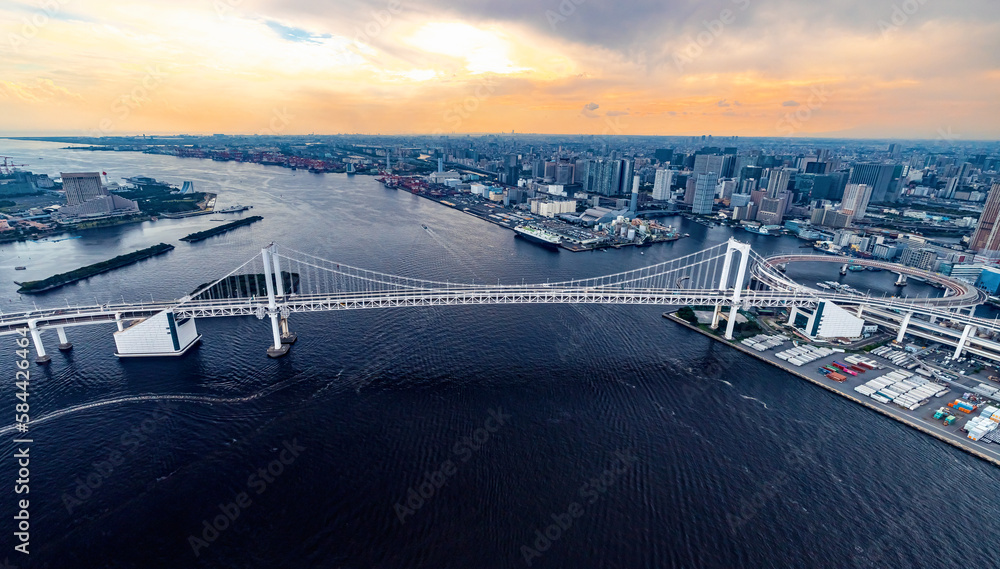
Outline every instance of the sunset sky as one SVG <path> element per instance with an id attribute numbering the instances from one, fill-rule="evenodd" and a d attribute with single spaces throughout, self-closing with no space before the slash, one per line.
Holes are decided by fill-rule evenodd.
<path id="1" fill-rule="evenodd" d="M 510 131 L 548 133 L 779 136 L 828 136 L 995 139 L 1000 135 L 1000 3 L 995 0 L 828 0 L 822 3 L 787 0 L 646 0 L 627 2 L 596 0 L 534 0 L 427 2 L 423 0 L 184 0 L 133 2 L 102 0 L 5 0 L 0 7 L 0 134 L 280 133 L 285 134 L 480 132 Z"/>

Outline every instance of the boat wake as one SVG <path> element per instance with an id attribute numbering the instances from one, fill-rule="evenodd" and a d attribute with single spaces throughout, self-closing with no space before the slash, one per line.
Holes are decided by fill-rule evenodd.
<path id="1" fill-rule="evenodd" d="M 748 400 L 752 400 L 757 402 L 761 404 L 765 409 L 769 409 L 767 405 L 762 401 L 753 397 L 752 397 L 741 395 L 742 398 Z"/>
<path id="2" fill-rule="evenodd" d="M 48 422 L 65 416 L 92 409 L 138 402 L 179 401 L 204 404 L 239 404 L 249 402 L 269 395 L 301 381 L 306 378 L 293 379 L 270 386 L 250 395 L 238 397 L 223 397 L 186 394 L 145 394 L 130 396 L 126 396 L 71 406 L 36 418 L 31 421 L 32 426 Z M 0 435 L 17 431 L 17 424 L 0 428 Z"/>

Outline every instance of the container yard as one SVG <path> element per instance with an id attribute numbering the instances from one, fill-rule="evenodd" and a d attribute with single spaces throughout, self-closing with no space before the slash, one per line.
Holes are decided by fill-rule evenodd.
<path id="1" fill-rule="evenodd" d="M 845 353 L 843 349 L 791 340 L 788 336 L 762 334 L 736 342 L 729 342 L 669 314 L 664 314 L 674 321 L 715 340 L 723 342 L 752 356 L 891 418 L 988 461 L 1000 466 L 1000 389 L 990 385 L 966 386 L 944 379 L 917 373 L 919 364 L 912 354 L 901 349 L 886 346 L 875 349 L 870 353 Z"/>

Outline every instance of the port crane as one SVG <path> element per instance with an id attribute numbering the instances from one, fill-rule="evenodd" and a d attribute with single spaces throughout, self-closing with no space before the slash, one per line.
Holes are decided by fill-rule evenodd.
<path id="1" fill-rule="evenodd" d="M 0 174 L 9 175 L 13 173 L 15 167 L 21 167 L 29 165 L 27 164 L 17 164 L 13 163 L 13 157 L 5 156 L 0 156 L 0 158 L 3 158 L 3 162 L 0 166 Z"/>

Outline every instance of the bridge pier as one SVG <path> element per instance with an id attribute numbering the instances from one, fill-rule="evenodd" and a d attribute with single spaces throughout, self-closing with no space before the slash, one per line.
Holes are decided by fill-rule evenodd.
<path id="1" fill-rule="evenodd" d="M 36 354 L 35 362 L 38 364 L 44 364 L 49 362 L 51 358 L 46 352 L 40 336 L 41 331 L 37 326 L 37 320 L 28 320 L 29 329 Z"/>
<path id="2" fill-rule="evenodd" d="M 713 317 L 711 327 L 711 329 L 715 330 L 719 327 L 722 308 L 722 304 L 717 304 L 713 311 Z"/>
<path id="3" fill-rule="evenodd" d="M 840 275 L 845 276 L 847 275 L 848 269 L 848 265 L 844 263 L 841 267 L 840 271 Z"/>
<path id="4" fill-rule="evenodd" d="M 63 326 L 57 326 L 56 329 L 59 341 L 58 349 L 61 351 L 70 351 L 73 347 L 72 343 L 69 342 L 67 337 Z"/>
<path id="5" fill-rule="evenodd" d="M 912 312 L 909 312 L 904 315 L 902 322 L 901 322 L 899 331 L 896 338 L 896 343 L 901 343 L 905 336 L 908 325 L 913 314 Z"/>
<path id="6" fill-rule="evenodd" d="M 895 286 L 901 287 L 907 285 L 907 278 L 906 274 L 902 273 L 897 273 L 898 275 L 897 282 L 896 280 Z"/>
<path id="7" fill-rule="evenodd" d="M 120 313 L 115 313 L 115 321 L 119 332 L 122 332 L 124 329 L 123 321 Z"/>
<path id="8" fill-rule="evenodd" d="M 738 313 L 738 304 L 733 304 L 730 310 L 726 330 L 725 338 L 729 340 L 734 339 L 734 330 L 737 317 Z"/>
<path id="9" fill-rule="evenodd" d="M 864 309 L 864 305 L 859 304 L 856 315 L 858 318 L 862 318 L 863 316 Z"/>
<path id="10" fill-rule="evenodd" d="M 277 258 L 272 258 L 268 247 L 261 250 L 263 262 L 263 266 L 265 274 L 265 280 L 268 297 L 268 306 L 267 313 L 271 321 L 273 345 L 267 349 L 267 355 L 272 358 L 279 358 L 287 355 L 290 348 L 290 344 L 283 344 L 281 337 L 281 329 L 279 321 L 279 311 L 276 303 L 275 294 L 275 284 L 272 280 L 272 265 L 278 267 L 278 262 Z M 280 273 L 278 273 L 278 279 L 277 286 L 283 288 L 280 279 Z"/>
<path id="11" fill-rule="evenodd" d="M 280 331 L 280 337 L 281 343 L 290 345 L 295 343 L 297 340 L 297 335 L 289 331 L 288 316 L 282 316 L 279 321 Z"/>
<path id="12" fill-rule="evenodd" d="M 790 326 L 794 326 L 798 313 L 797 307 L 793 307 L 789 311 L 789 318 L 787 324 Z"/>
<path id="13" fill-rule="evenodd" d="M 966 326 L 954 352 L 953 359 L 957 359 L 961 357 L 962 353 L 969 338 L 975 335 L 977 328 L 976 326 L 969 324 Z"/>

